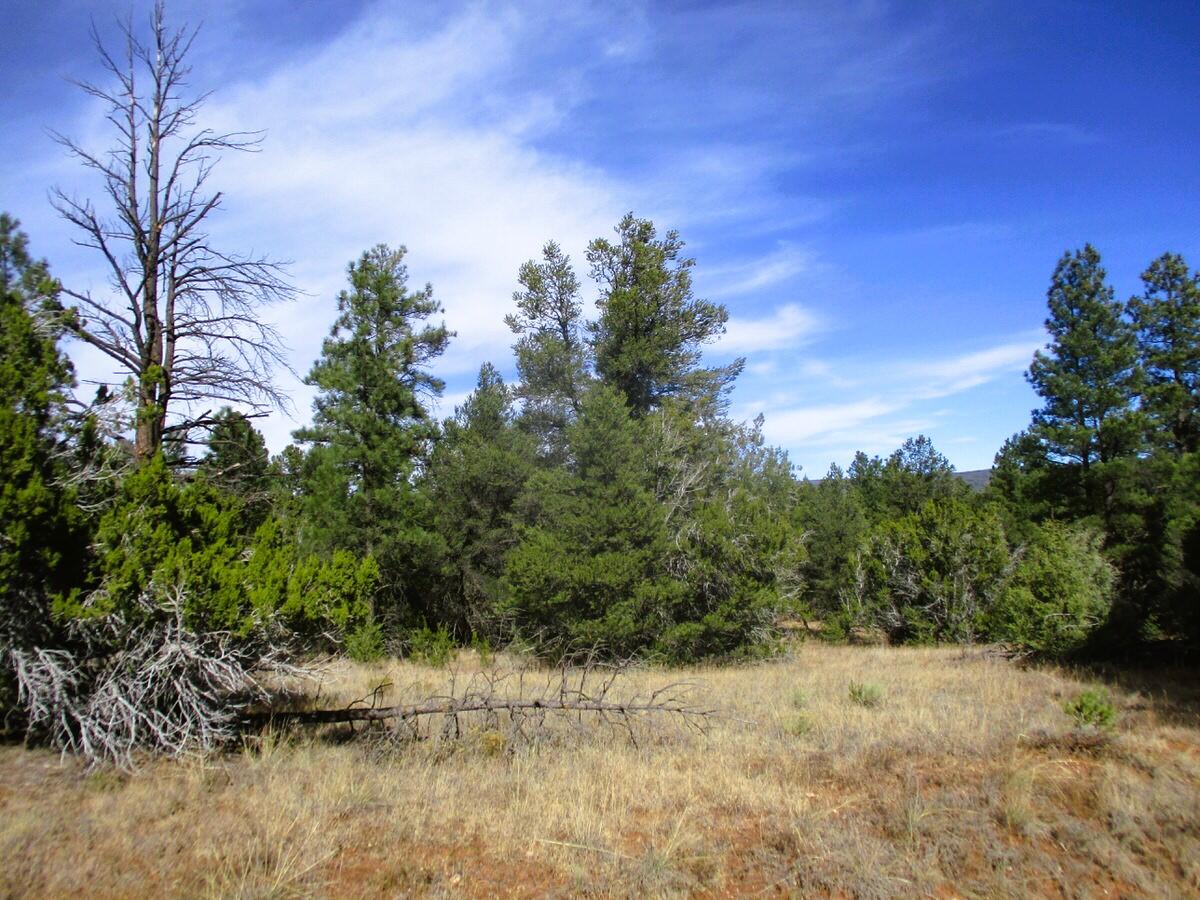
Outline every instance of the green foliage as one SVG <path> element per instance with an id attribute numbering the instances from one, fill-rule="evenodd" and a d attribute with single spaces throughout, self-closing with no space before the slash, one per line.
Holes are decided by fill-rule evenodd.
<path id="1" fill-rule="evenodd" d="M 199 470 L 209 483 L 237 498 L 242 507 L 241 526 L 246 533 L 251 533 L 263 523 L 271 511 L 270 465 L 264 437 L 253 426 L 246 415 L 226 407 L 213 418 L 206 443 L 208 451 L 199 464 Z"/>
<path id="2" fill-rule="evenodd" d="M 66 597 L 83 585 L 87 538 L 74 492 L 61 486 L 68 473 L 62 455 L 64 395 L 73 382 L 72 369 L 57 347 L 57 329 L 45 311 L 58 292 L 45 264 L 29 258 L 26 236 L 18 230 L 19 222 L 0 213 L 0 715 L 6 715 L 14 699 L 7 662 L 8 651 L 46 644 L 55 637 L 56 628 L 49 612 L 52 601 Z"/>
<path id="3" fill-rule="evenodd" d="M 448 629 L 443 625 L 434 630 L 425 625 L 409 633 L 407 644 L 408 656 L 415 661 L 439 668 L 446 666 L 453 660 L 456 654 L 456 647 Z"/>
<path id="4" fill-rule="evenodd" d="M 830 616 L 840 608 L 839 594 L 853 583 L 855 556 L 868 530 L 867 510 L 860 489 L 834 464 L 823 480 L 817 483 L 805 483 L 796 505 L 794 530 L 804 536 L 805 558 L 799 567 L 796 583 L 803 610 L 810 611 L 824 618 L 828 629 Z"/>
<path id="5" fill-rule="evenodd" d="M 1050 653 L 1061 653 L 1081 647 L 1093 631 L 1105 621 L 1111 602 L 1114 574 L 1101 549 L 1102 536 L 1097 532 L 1051 521 L 1035 527 L 1028 541 L 1019 552 L 1016 568 L 987 617 L 987 634 L 991 638 Z"/>
<path id="6" fill-rule="evenodd" d="M 179 592 L 186 626 L 197 632 L 226 630 L 246 638 L 281 628 L 314 645 L 323 645 L 329 635 L 337 642 L 372 622 L 372 603 L 380 577 L 375 561 L 338 550 L 326 558 L 302 552 L 287 527 L 279 519 L 268 519 L 253 536 L 247 537 L 239 525 L 240 503 L 199 477 L 183 484 L 174 478 L 160 455 L 125 477 L 117 499 L 100 518 L 96 530 L 98 588 L 84 599 L 60 602 L 60 614 L 85 617 L 120 612 L 131 624 L 159 614 L 145 606 L 143 599 Z"/>
<path id="7" fill-rule="evenodd" d="M 870 458 L 860 451 L 852 462 L 848 474 L 871 518 L 876 522 L 916 512 L 927 502 L 965 495 L 970 492 L 966 485 L 954 476 L 953 468 L 927 437 L 920 435 L 909 439 L 886 459 Z"/>
<path id="8" fill-rule="evenodd" d="M 1149 415 L 1151 440 L 1180 454 L 1200 450 L 1200 275 L 1189 270 L 1183 258 L 1177 254 L 1166 253 L 1153 262 L 1143 274 L 1144 293 L 1129 300 L 1128 311 L 1135 329 L 1139 356 L 1146 381 L 1141 394 L 1142 409 Z"/>
<path id="9" fill-rule="evenodd" d="M 643 415 L 671 397 L 703 405 L 714 404 L 743 367 L 744 359 L 721 368 L 700 368 L 701 346 L 722 334 L 729 314 L 723 306 L 693 297 L 691 271 L 695 260 L 681 256 L 683 244 L 676 231 L 668 231 L 661 239 L 652 221 L 635 218 L 631 212 L 616 226 L 617 242 L 597 238 L 589 244 L 587 255 L 592 277 L 600 287 L 599 320 L 590 325 L 597 372 L 606 383 L 622 393 L 636 416 Z"/>
<path id="10" fill-rule="evenodd" d="M 386 652 L 383 637 L 382 628 L 378 622 L 368 621 L 360 624 L 347 634 L 345 642 L 345 649 L 347 654 L 351 659 L 361 662 L 373 662 L 383 657 Z"/>
<path id="11" fill-rule="evenodd" d="M 568 428 L 568 445 L 574 464 L 570 470 L 549 469 L 534 475 L 521 502 L 520 542 L 508 556 L 502 607 L 522 633 L 558 643 L 566 650 L 576 650 L 599 644 L 615 654 L 627 654 L 653 644 L 661 633 L 663 614 L 681 595 L 680 587 L 662 569 L 667 537 L 663 512 L 645 485 L 646 477 L 637 442 L 638 427 L 617 392 L 597 384 L 584 395 L 578 420 Z"/>
<path id="12" fill-rule="evenodd" d="M 445 424 L 443 437 L 433 452 L 422 485 L 432 509 L 433 527 L 441 543 L 436 581 L 430 590 L 435 598 L 433 613 L 461 633 L 475 631 L 499 637 L 503 629 L 495 608 L 508 552 L 518 541 L 514 526 L 514 510 L 533 472 L 536 449 L 534 439 L 516 425 L 511 393 L 493 366 L 485 365 L 481 370 L 476 390 Z"/>
<path id="13" fill-rule="evenodd" d="M 848 687 L 848 697 L 852 703 L 868 708 L 876 708 L 882 705 L 884 697 L 882 687 L 875 683 L 851 681 Z"/>
<path id="14" fill-rule="evenodd" d="M 918 512 L 891 521 L 884 521 L 873 530 L 858 558 L 859 576 L 853 591 L 846 598 L 858 620 L 881 628 L 895 641 L 970 641 L 982 632 L 987 612 L 1005 584 L 1010 562 L 1009 550 L 999 518 L 993 509 L 963 497 L 940 501 L 927 501 Z"/>
<path id="15" fill-rule="evenodd" d="M 299 474 L 306 539 L 323 552 L 339 549 L 377 559 L 390 594 L 389 608 L 401 603 L 415 573 L 427 567 L 437 542 L 428 529 L 430 510 L 412 482 L 416 463 L 425 456 L 438 431 L 422 400 L 441 393 L 444 384 L 427 369 L 445 349 L 451 335 L 444 325 L 421 324 L 441 310 L 428 285 L 416 292 L 408 291 L 404 247 L 394 250 L 379 244 L 349 266 L 350 289 L 338 296 L 338 317 L 305 383 L 318 387 L 312 426 L 296 431 L 296 439 L 311 446 Z"/>
<path id="16" fill-rule="evenodd" d="M 1093 462 L 1106 462 L 1134 452 L 1138 448 L 1140 427 L 1131 405 L 1139 384 L 1134 330 L 1122 317 L 1123 307 L 1114 299 L 1097 251 L 1088 244 L 1082 250 L 1064 254 L 1055 271 L 1048 294 L 1050 315 L 1045 324 L 1052 338 L 1046 352 L 1036 353 L 1027 378 L 1046 404 L 1034 414 L 1032 432 L 1045 443 L 1049 456 L 1078 463 L 1086 471 Z"/>
<path id="17" fill-rule="evenodd" d="M 44 586 L 64 591 L 79 575 L 70 549 L 79 518 L 71 508 L 72 496 L 57 485 L 66 472 L 55 456 L 60 444 L 64 398 L 73 381 L 72 367 L 57 347 L 58 332 L 45 310 L 58 292 L 44 262 L 33 262 L 27 251 L 27 237 L 18 230 L 19 222 L 0 213 L 0 472 L 0 587 L 5 605 L 17 602 L 16 594 L 41 593 Z"/>
<path id="18" fill-rule="evenodd" d="M 1064 705 L 1064 710 L 1074 721 L 1077 726 L 1107 729 L 1113 727 L 1116 721 L 1116 711 L 1106 690 L 1099 689 L 1088 689 L 1083 691 L 1075 698 Z"/>
<path id="19" fill-rule="evenodd" d="M 584 342 L 579 283 L 569 259 L 555 242 L 548 242 L 543 251 L 543 263 L 529 261 L 521 267 L 518 279 L 524 289 L 513 296 L 518 311 L 505 317 L 506 324 L 519 337 L 514 347 L 520 383 L 515 395 L 523 402 L 521 425 L 534 435 L 543 454 L 561 463 L 566 428 L 578 411 L 580 399 L 588 378 L 588 348 Z"/>

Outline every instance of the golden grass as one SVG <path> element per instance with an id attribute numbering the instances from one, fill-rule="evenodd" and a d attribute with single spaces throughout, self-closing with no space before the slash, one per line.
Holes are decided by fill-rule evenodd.
<path id="1" fill-rule="evenodd" d="M 391 743 L 377 739 L 339 740 L 339 732 L 266 737 L 238 753 L 182 763 L 154 762 L 135 775 L 92 771 L 43 751 L 0 747 L 0 895 L 9 896 L 624 896 L 782 894 L 998 896 L 1190 895 L 1200 890 L 1200 700 L 1183 681 L 1115 683 L 1111 693 L 1121 716 L 1112 741 L 1098 747 L 1076 739 L 1061 705 L 1086 685 L 1069 672 L 1028 668 L 952 649 L 831 647 L 808 642 L 783 661 L 747 667 L 635 671 L 625 677 L 629 692 L 682 679 L 701 682 L 700 699 L 730 714 L 701 737 L 669 724 L 643 727 L 636 747 L 614 730 L 552 728 L 543 742 L 509 747 L 502 731 L 480 725 L 458 742 Z M 338 662 L 319 691 L 323 703 L 346 702 L 387 681 L 389 703 L 445 690 L 449 672 L 394 662 L 370 667 Z M 883 702 L 874 707 L 852 702 L 850 682 L 879 686 Z M 468 653 L 459 659 L 465 673 L 478 663 Z"/>

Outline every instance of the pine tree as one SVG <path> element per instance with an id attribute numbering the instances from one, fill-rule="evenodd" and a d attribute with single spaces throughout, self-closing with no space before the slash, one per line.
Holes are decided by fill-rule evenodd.
<path id="1" fill-rule="evenodd" d="M 1166 253 L 1152 263 L 1142 276 L 1145 287 L 1142 295 L 1129 300 L 1128 310 L 1137 333 L 1138 354 L 1147 381 L 1142 392 L 1142 405 L 1149 417 L 1153 439 L 1179 454 L 1200 449 L 1200 274 L 1190 271 L 1181 255 Z"/>
<path id="2" fill-rule="evenodd" d="M 441 310 L 430 285 L 410 293 L 404 249 L 377 245 L 348 266 L 350 288 L 338 296 L 339 315 L 305 383 L 318 387 L 313 424 L 296 432 L 295 439 L 312 447 L 304 462 L 304 511 L 309 534 L 317 548 L 342 549 L 377 558 L 385 582 L 402 594 L 407 573 L 428 549 L 427 513 L 413 485 L 413 474 L 438 429 L 425 404 L 442 393 L 444 383 L 429 372 L 429 365 L 445 350 L 452 333 L 443 325 L 422 324 Z"/>
<path id="3" fill-rule="evenodd" d="M 1044 408 L 1034 411 L 1031 431 L 1041 439 L 1052 457 L 1080 464 L 1085 475 L 1092 464 L 1108 462 L 1137 451 L 1139 427 L 1132 406 L 1138 381 L 1134 329 L 1122 318 L 1122 306 L 1115 302 L 1097 251 L 1089 244 L 1080 251 L 1064 254 L 1056 267 L 1048 293 L 1049 317 L 1045 323 L 1051 339 L 1046 352 L 1037 351 L 1026 378 L 1045 402 Z"/>
<path id="4" fill-rule="evenodd" d="M 430 496 L 435 530 L 445 545 L 442 553 L 439 618 L 457 631 L 468 629 L 478 634 L 501 637 L 495 613 L 507 553 L 518 542 L 513 520 L 515 506 L 532 474 L 535 455 L 534 439 L 517 426 L 511 391 L 492 364 L 482 366 L 475 391 L 445 424 L 444 435 L 433 452 L 423 486 Z"/>
<path id="5" fill-rule="evenodd" d="M 613 654 L 623 655 L 654 646 L 672 620 L 683 585 L 668 578 L 663 565 L 668 547 L 664 511 L 648 488 L 648 475 L 638 440 L 638 426 L 620 394 L 606 385 L 594 385 L 582 396 L 580 414 L 567 433 L 572 466 L 542 470 L 531 480 L 518 508 L 520 544 L 508 555 L 504 578 L 505 596 L 501 607 L 521 633 L 558 647 L 559 652 L 576 652 L 596 645 Z"/>
<path id="6" fill-rule="evenodd" d="M 242 527 L 246 533 L 251 533 L 265 520 L 271 509 L 270 463 L 263 435 L 255 429 L 246 415 L 226 407 L 214 417 L 207 441 L 208 453 L 200 462 L 199 469 L 211 483 L 238 498 L 243 506 Z"/>
<path id="7" fill-rule="evenodd" d="M 520 382 L 515 395 L 523 401 L 522 424 L 540 440 L 543 451 L 552 456 L 561 449 L 565 429 L 577 413 L 581 395 L 587 380 L 587 348 L 583 340 L 580 286 L 569 259 L 553 240 L 543 248 L 543 262 L 528 261 L 520 268 L 519 281 L 524 289 L 513 294 L 518 311 L 505 317 L 506 324 L 519 337 L 514 347 Z"/>
<path id="8" fill-rule="evenodd" d="M 723 306 L 693 297 L 691 275 L 694 259 L 680 256 L 684 245 L 675 231 L 669 231 L 660 239 L 651 221 L 636 218 L 630 212 L 616 225 L 617 242 L 599 238 L 590 243 L 587 254 L 592 276 L 601 288 L 599 321 L 589 325 L 597 372 L 604 381 L 621 392 L 635 415 L 640 416 L 657 407 L 665 398 L 678 398 L 692 404 L 700 412 L 716 411 L 727 389 L 745 365 L 742 358 L 725 367 L 700 368 L 701 346 L 722 334 L 729 314 Z"/>

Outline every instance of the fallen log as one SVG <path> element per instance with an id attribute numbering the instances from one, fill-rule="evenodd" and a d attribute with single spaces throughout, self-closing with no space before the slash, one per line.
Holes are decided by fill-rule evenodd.
<path id="1" fill-rule="evenodd" d="M 391 719 L 404 720 L 433 715 L 455 715 L 473 712 L 538 711 L 592 712 L 617 716 L 629 716 L 647 714 L 666 714 L 698 719 L 707 718 L 715 713 L 711 710 L 688 707 L 674 703 L 631 702 L 627 703 L 590 700 L 566 700 L 555 698 L 521 699 L 482 699 L 449 700 L 385 707 L 352 707 L 317 710 L 283 710 L 259 712 L 246 717 L 247 725 L 290 724 L 309 725 L 383 721 Z"/>
<path id="2" fill-rule="evenodd" d="M 629 666 L 627 662 L 603 664 L 590 661 L 580 667 L 564 667 L 539 686 L 530 686 L 523 671 L 496 669 L 475 673 L 460 692 L 454 673 L 449 693 L 406 704 L 384 706 L 379 703 L 385 685 L 380 686 L 367 698 L 345 707 L 328 709 L 270 709 L 252 712 L 243 717 L 243 729 L 293 725 L 302 726 L 383 722 L 390 720 L 414 726 L 424 718 L 442 716 L 444 733 L 461 735 L 460 716 L 474 713 L 490 716 L 506 712 L 512 721 L 514 736 L 528 723 L 539 728 L 547 714 L 581 723 L 585 714 L 596 717 L 601 723 L 622 729 L 633 739 L 633 720 L 649 716 L 673 716 L 693 730 L 703 731 L 718 711 L 690 703 L 691 683 L 672 683 L 653 691 L 613 698 L 614 686 Z"/>

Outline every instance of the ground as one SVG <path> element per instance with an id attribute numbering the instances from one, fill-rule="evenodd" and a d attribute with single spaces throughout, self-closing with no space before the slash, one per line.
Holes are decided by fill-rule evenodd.
<path id="1" fill-rule="evenodd" d="M 460 738 L 415 741 L 329 728 L 317 734 L 270 734 L 234 752 L 179 762 L 147 762 L 135 773 L 88 769 L 43 750 L 0 746 L 0 896 L 568 896 L 757 895 L 878 896 L 1186 896 L 1200 894 L 1200 688 L 1192 672 L 1113 676 L 1018 664 L 975 649 L 827 646 L 809 640 L 781 660 L 733 668 L 644 669 L 625 674 L 613 692 L 632 693 L 679 680 L 694 682 L 693 699 L 722 713 L 702 735 L 671 721 L 645 721 L 630 735 L 592 722 L 551 723 L 532 742 L 512 740 L 503 722 L 468 722 Z M 311 692 L 323 706 L 366 696 L 376 685 L 395 704 L 442 691 L 481 666 L 475 654 L 462 654 L 452 670 L 395 662 L 366 667 L 337 662 Z M 1112 732 L 1081 731 L 1063 709 L 1065 702 L 1105 681 L 1118 715 Z M 555 676 L 531 671 L 527 685 Z"/>

